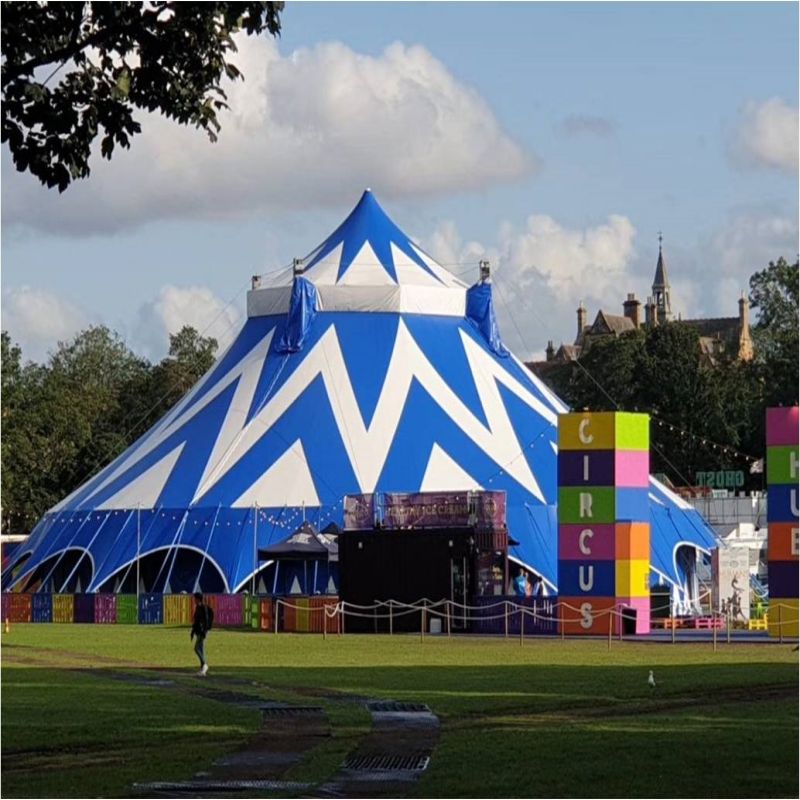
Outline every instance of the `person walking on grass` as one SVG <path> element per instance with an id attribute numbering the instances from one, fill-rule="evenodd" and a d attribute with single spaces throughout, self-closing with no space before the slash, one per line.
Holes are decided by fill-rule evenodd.
<path id="1" fill-rule="evenodd" d="M 203 594 L 200 592 L 194 592 L 195 606 L 195 610 L 190 635 L 190 641 L 195 639 L 194 650 L 201 664 L 199 675 L 203 676 L 207 674 L 208 670 L 208 665 L 205 656 L 205 640 L 208 633 L 211 629 L 213 625 L 214 613 L 212 608 L 203 602 Z"/>

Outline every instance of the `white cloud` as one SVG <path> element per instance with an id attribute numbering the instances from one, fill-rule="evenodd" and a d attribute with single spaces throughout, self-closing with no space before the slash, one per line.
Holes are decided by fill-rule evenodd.
<path id="1" fill-rule="evenodd" d="M 798 108 L 790 106 L 780 98 L 774 97 L 761 103 L 752 101 L 747 103 L 741 113 L 731 155 L 735 163 L 744 166 L 756 166 L 773 168 L 794 175 L 798 169 Z"/>
<path id="2" fill-rule="evenodd" d="M 221 113 L 222 131 L 218 143 L 211 145 L 202 132 L 181 127 L 156 115 L 139 114 L 144 132 L 133 139 L 131 151 L 115 152 L 111 163 L 94 156 L 91 179 L 73 185 L 62 195 L 42 189 L 34 179 L 7 169 L 3 186 L 3 220 L 74 235 L 112 231 L 166 218 L 220 217 L 273 209 L 351 202 L 366 185 L 379 190 L 382 196 L 399 197 L 481 189 L 492 184 L 515 180 L 531 172 L 535 162 L 509 137 L 479 93 L 458 81 L 426 48 L 394 43 L 376 57 L 360 54 L 340 43 L 325 43 L 281 56 L 273 40 L 244 37 L 236 60 L 247 79 L 228 88 L 230 111 Z"/>
<path id="3" fill-rule="evenodd" d="M 169 335 L 177 333 L 186 325 L 192 326 L 203 336 L 216 338 L 219 345 L 218 353 L 222 352 L 232 341 L 243 322 L 242 313 L 235 305 L 225 303 L 206 287 L 180 287 L 169 285 L 162 288 L 156 298 L 146 303 L 139 309 L 137 321 L 130 334 L 135 349 L 153 360 L 159 360 L 165 356 L 169 347 Z"/>
<path id="4" fill-rule="evenodd" d="M 610 215 L 605 222 L 585 228 L 569 228 L 548 215 L 531 215 L 521 227 L 508 222 L 501 224 L 495 244 L 463 243 L 453 222 L 443 222 L 421 243 L 443 263 L 475 264 L 463 277 L 470 283 L 477 278 L 477 261 L 488 257 L 493 267 L 495 305 L 505 343 L 522 358 L 543 358 L 546 342 L 571 343 L 577 334 L 576 308 L 581 300 L 586 307 L 590 324 L 600 308 L 619 315 L 628 292 L 634 292 L 643 304 L 650 291 L 657 254 L 654 249 L 637 258 L 634 246 L 636 231 L 628 216 Z M 732 210 L 725 222 L 706 238 L 665 248 L 673 312 L 676 318 L 737 317 L 740 292 L 747 292 L 750 276 L 781 256 L 794 259 L 798 244 L 798 220 L 764 208 Z M 458 266 L 461 272 L 471 267 Z"/>
<path id="5" fill-rule="evenodd" d="M 476 242 L 462 244 L 456 228 L 452 223 L 441 223 L 425 243 L 435 256 L 445 262 L 474 262 L 476 278 L 478 258 L 488 258 L 493 266 L 496 308 L 505 339 L 518 355 L 527 358 L 543 353 L 547 340 L 570 343 L 574 340 L 577 326 L 575 310 L 580 300 L 589 309 L 590 322 L 599 307 L 614 313 L 621 313 L 621 304 L 635 277 L 632 272 L 635 229 L 628 217 L 612 214 L 604 223 L 582 229 L 567 228 L 548 215 L 531 215 L 520 230 L 508 221 L 500 226 L 497 244 L 484 246 Z"/>
<path id="6" fill-rule="evenodd" d="M 711 236 L 708 244 L 716 271 L 730 277 L 741 277 L 745 288 L 751 274 L 766 267 L 772 261 L 783 255 L 787 260 L 794 258 L 797 252 L 798 220 L 782 214 L 764 210 L 740 210 L 731 214 L 725 223 Z"/>
<path id="7" fill-rule="evenodd" d="M 49 291 L 28 286 L 21 286 L 4 292 L 2 300 L 2 329 L 8 331 L 12 340 L 21 346 L 24 360 L 45 361 L 49 353 L 54 351 L 59 341 L 66 341 L 92 323 L 90 317 L 79 307 Z"/>

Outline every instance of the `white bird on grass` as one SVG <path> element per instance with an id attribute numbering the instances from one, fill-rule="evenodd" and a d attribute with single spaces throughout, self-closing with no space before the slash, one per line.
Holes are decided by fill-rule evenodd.
<path id="1" fill-rule="evenodd" d="M 649 685 L 651 689 L 655 689 L 656 685 L 656 682 L 654 676 L 653 670 L 649 670 L 648 681 L 648 685 Z"/>

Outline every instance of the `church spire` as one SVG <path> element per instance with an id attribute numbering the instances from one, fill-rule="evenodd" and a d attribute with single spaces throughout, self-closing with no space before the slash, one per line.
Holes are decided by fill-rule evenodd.
<path id="1" fill-rule="evenodd" d="M 655 304 L 657 317 L 659 325 L 672 320 L 672 315 L 670 297 L 670 287 L 667 275 L 666 265 L 663 257 L 662 246 L 663 235 L 659 230 L 658 236 L 659 244 L 659 250 L 654 281 L 652 285 L 652 294 Z"/>

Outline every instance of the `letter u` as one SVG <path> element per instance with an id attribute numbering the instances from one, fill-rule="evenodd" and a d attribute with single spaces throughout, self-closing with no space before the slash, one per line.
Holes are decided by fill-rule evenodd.
<path id="1" fill-rule="evenodd" d="M 593 588 L 594 578 L 594 569 L 593 565 L 580 565 L 579 570 L 579 586 L 581 591 L 589 591 Z M 584 569 L 588 569 L 588 579 L 584 574 Z"/>

